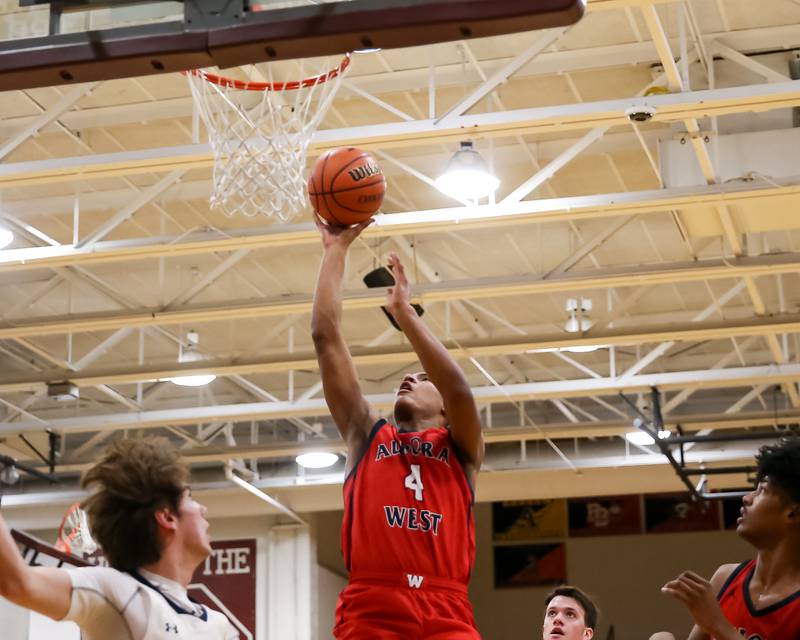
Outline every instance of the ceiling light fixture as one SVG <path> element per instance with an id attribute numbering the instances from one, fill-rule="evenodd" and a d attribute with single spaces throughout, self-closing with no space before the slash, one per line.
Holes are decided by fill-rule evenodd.
<path id="1" fill-rule="evenodd" d="M 3 249 L 13 242 L 14 238 L 14 235 L 12 231 L 4 227 L 0 227 L 0 249 Z"/>
<path id="2" fill-rule="evenodd" d="M 655 442 L 651 435 L 643 431 L 635 431 L 631 432 L 625 433 L 626 440 L 632 444 L 643 446 L 653 445 Z M 660 440 L 667 438 L 672 434 L 667 430 L 662 430 L 657 433 Z"/>
<path id="3" fill-rule="evenodd" d="M 339 458 L 337 454 L 330 452 L 309 452 L 297 456 L 296 459 L 297 464 L 304 468 L 313 469 L 318 469 L 331 467 L 338 462 Z"/>
<path id="4" fill-rule="evenodd" d="M 524 352 L 528 354 L 543 353 L 554 353 L 558 352 L 562 353 L 566 352 L 573 353 L 588 353 L 607 348 L 609 346 L 600 344 L 598 345 L 579 345 L 568 347 L 552 347 L 536 349 L 530 349 Z"/>
<path id="5" fill-rule="evenodd" d="M 15 466 L 11 465 L 6 465 L 0 472 L 0 483 L 10 486 L 14 485 L 20 480 L 20 475 L 18 471 Z"/>
<path id="6" fill-rule="evenodd" d="M 571 298 L 567 300 L 565 308 L 569 315 L 564 327 L 565 331 L 572 333 L 581 333 L 589 330 L 594 324 L 592 320 L 588 317 L 588 313 L 592 310 L 592 300 L 587 298 Z M 581 347 L 572 347 L 576 349 Z"/>
<path id="7" fill-rule="evenodd" d="M 596 351 L 602 347 L 602 345 L 575 345 L 577 346 L 567 347 L 562 350 L 573 353 L 588 353 Z"/>
<path id="8" fill-rule="evenodd" d="M 460 143 L 460 148 L 450 160 L 444 173 L 435 180 L 435 185 L 438 190 L 447 195 L 456 199 L 478 200 L 487 197 L 498 189 L 500 182 L 498 178 L 490 173 L 483 157 L 475 150 L 471 141 L 465 141 Z"/>
<path id="9" fill-rule="evenodd" d="M 205 358 L 196 350 L 199 343 L 199 334 L 194 331 L 190 331 L 187 335 L 187 345 L 181 343 L 178 363 L 194 363 L 203 361 Z M 195 374 L 197 375 L 178 376 L 165 379 L 176 385 L 186 387 L 195 387 L 206 386 L 216 379 L 216 374 Z"/>

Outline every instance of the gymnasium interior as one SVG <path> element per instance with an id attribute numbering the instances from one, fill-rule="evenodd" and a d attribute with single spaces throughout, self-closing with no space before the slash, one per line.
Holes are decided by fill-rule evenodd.
<path id="1" fill-rule="evenodd" d="M 396 252 L 404 263 L 425 321 L 464 368 L 480 411 L 487 451 L 473 506 L 478 550 L 469 590 L 479 630 L 486 640 L 540 638 L 545 595 L 558 583 L 576 584 L 596 598 L 602 615 L 595 639 L 637 640 L 662 629 L 687 638 L 692 622 L 685 608 L 659 591 L 663 584 L 686 568 L 708 577 L 720 564 L 748 559 L 754 552 L 734 531 L 742 493 L 752 487 L 755 452 L 800 424 L 800 0 L 586 0 L 571 24 L 482 36 L 481 28 L 418 34 L 431 42 L 404 47 L 391 40 L 394 0 L 379 0 L 367 8 L 375 35 L 346 34 L 356 44 L 322 117 L 310 133 L 304 172 L 326 151 L 351 146 L 370 151 L 388 179 L 383 207 L 350 252 L 343 292 L 344 330 L 365 397 L 389 420 L 399 381 L 420 366 L 407 340 L 381 310 L 386 289 L 366 287 L 363 279 Z M 310 313 L 322 249 L 307 201 L 292 215 L 229 213 L 210 204 L 218 162 L 186 75 L 149 57 L 149 73 L 81 81 L 85 60 L 56 80 L 27 62 L 57 41 L 105 30 L 147 34 L 184 20 L 184 2 L 53 2 L 0 0 L 0 241 L 0 399 L 0 487 L 3 516 L 11 527 L 53 546 L 66 510 L 84 497 L 79 477 L 114 439 L 162 436 L 176 444 L 191 467 L 193 495 L 208 508 L 215 548 L 196 589 L 234 618 L 242 638 L 253 640 L 328 640 L 337 596 L 348 580 L 340 549 L 344 447 L 324 401 L 311 334 Z M 243 81 L 299 80 L 338 67 L 344 52 L 282 56 L 212 70 Z M 75 625 L 52 622 L 0 600 L 0 617 L 7 640 L 78 639 Z M 472 198 L 437 189 L 437 180 L 461 154 L 477 154 L 498 188 Z M 244 3 L 252 13 L 317 12 L 365 1 L 315 1 Z M 296 458 L 305 453 L 334 453 L 329 467 L 303 468 Z M 36 550 L 20 543 L 30 562 Z M 56 562 L 42 551 L 36 562 Z"/>

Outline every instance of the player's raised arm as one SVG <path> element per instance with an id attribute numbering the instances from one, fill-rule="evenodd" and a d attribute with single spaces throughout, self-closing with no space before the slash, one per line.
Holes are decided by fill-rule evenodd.
<path id="1" fill-rule="evenodd" d="M 62 619 L 69 612 L 72 590 L 72 585 L 66 571 L 62 569 L 37 567 L 33 568 L 25 564 L 4 520 L 0 514 L 0 595 L 17 605 L 40 613 L 56 620 Z"/>
<path id="2" fill-rule="evenodd" d="M 313 303 L 312 318 L 312 335 L 319 363 L 325 398 L 334 420 L 351 454 L 358 454 L 372 426 L 379 416 L 363 396 L 359 386 L 357 374 L 341 331 L 342 302 L 341 289 L 347 253 L 350 245 L 372 220 L 347 228 L 327 225 L 317 219 L 317 226 L 321 234 L 324 252 Z"/>
<path id="3" fill-rule="evenodd" d="M 411 343 L 427 375 L 442 396 L 446 416 L 450 425 L 452 437 L 465 461 L 477 472 L 483 460 L 485 449 L 478 411 L 468 382 L 462 370 L 444 346 L 418 316 L 410 303 L 410 287 L 402 264 L 396 254 L 390 254 L 390 265 L 397 284 L 389 290 L 387 307 Z"/>

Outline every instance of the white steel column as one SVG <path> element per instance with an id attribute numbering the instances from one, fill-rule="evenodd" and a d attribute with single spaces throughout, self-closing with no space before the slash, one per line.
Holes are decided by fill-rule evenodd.
<path id="1" fill-rule="evenodd" d="M 292 639 L 297 640 L 311 640 L 312 628 L 316 628 L 316 621 L 312 619 L 312 602 L 316 602 L 317 594 L 316 581 L 312 573 L 316 565 L 316 556 L 308 526 L 296 525 L 276 525 L 270 531 L 269 537 L 268 608 L 268 640 Z"/>

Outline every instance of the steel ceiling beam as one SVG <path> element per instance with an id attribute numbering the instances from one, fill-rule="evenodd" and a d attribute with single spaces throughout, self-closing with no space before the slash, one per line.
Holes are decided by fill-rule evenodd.
<path id="1" fill-rule="evenodd" d="M 472 392 L 478 404 L 489 404 L 576 397 L 615 395 L 622 391 L 631 393 L 647 391 L 655 386 L 663 391 L 681 389 L 692 386 L 707 388 L 726 388 L 759 385 L 800 379 L 800 364 L 759 366 L 707 371 L 683 371 L 633 376 L 624 380 L 617 378 L 595 378 L 526 383 L 472 388 Z M 274 402 L 222 405 L 156 410 L 117 414 L 89 415 L 48 420 L 48 427 L 62 433 L 90 432 L 115 429 L 143 429 L 160 427 L 166 425 L 191 425 L 216 421 L 241 421 L 263 419 L 273 420 L 295 417 L 313 417 L 329 415 L 325 399 L 310 399 L 300 402 Z M 0 433 L 7 434 L 15 433 L 41 432 L 44 428 L 40 422 L 0 423 Z M 366 395 L 367 400 L 380 412 L 390 412 L 394 406 L 395 394 Z"/>
<path id="2" fill-rule="evenodd" d="M 677 343 L 673 340 L 668 340 L 658 345 L 623 372 L 620 377 L 637 374 L 663 355 Z M 702 322 L 706 320 L 713 314 L 718 311 L 733 298 L 741 292 L 745 287 L 744 282 L 738 282 L 717 300 L 716 300 L 692 318 L 691 322 Z"/>
<path id="3" fill-rule="evenodd" d="M 596 289 L 734 279 L 744 277 L 753 278 L 779 274 L 800 273 L 800 252 L 716 260 L 699 261 L 568 272 L 544 279 L 539 275 L 498 277 L 419 284 L 413 287 L 413 298 L 425 303 L 561 293 Z M 209 305 L 187 305 L 182 307 L 129 309 L 89 314 L 7 320 L 0 324 L 0 339 L 8 339 L 98 331 L 113 331 L 126 328 L 174 325 L 188 322 L 199 323 L 251 318 L 264 318 L 310 313 L 314 297 L 307 295 L 291 295 L 268 299 L 257 302 L 233 300 Z M 377 308 L 384 303 L 385 291 L 373 289 L 344 292 L 343 307 L 348 310 Z"/>
<path id="4" fill-rule="evenodd" d="M 446 124 L 465 113 L 482 99 L 493 92 L 499 85 L 505 82 L 525 65 L 556 42 L 569 30 L 565 27 L 555 29 L 550 29 L 539 34 L 530 46 L 489 77 L 437 120 L 437 125 L 441 126 Z"/>
<path id="5" fill-rule="evenodd" d="M 22 220 L 27 216 L 64 214 L 73 215 L 76 194 L 63 194 L 3 201 L 3 209 Z M 173 203 L 207 199 L 212 192 L 213 182 L 210 175 L 208 178 L 184 179 L 181 183 L 166 190 L 157 200 L 161 203 Z M 80 212 L 107 211 L 130 199 L 130 189 L 112 188 L 99 191 L 83 191 L 80 195 Z M 608 154 L 639 149 L 640 141 L 633 131 L 608 134 L 594 144 L 591 150 L 592 154 Z M 412 158 L 404 157 L 405 162 L 413 160 L 415 169 L 427 176 L 434 174 L 441 168 L 443 162 L 451 156 L 440 149 L 431 149 L 426 151 L 422 150 Z M 494 146 L 494 166 L 497 171 L 505 171 L 507 167 L 518 167 L 520 148 L 525 154 L 525 148 L 516 140 L 512 143 Z M 571 136 L 538 142 L 536 146 L 538 159 L 546 163 L 576 142 L 578 138 Z M 655 146 L 660 138 L 667 134 L 667 127 L 651 127 L 641 133 L 647 145 Z M 395 165 L 397 159 L 393 157 L 393 162 L 382 163 L 382 169 L 388 179 L 409 173 L 405 169 Z M 0 139 L 3 134 L 2 120 L 0 122 Z M 410 208 L 404 205 L 403 210 Z"/>
<path id="6" fill-rule="evenodd" d="M 800 176 L 791 176 L 757 186 L 752 183 L 735 183 L 678 188 L 535 200 L 509 204 L 482 205 L 474 207 L 455 207 L 376 216 L 376 222 L 364 231 L 363 238 L 370 239 L 410 234 L 444 233 L 453 231 L 453 222 L 457 220 L 460 231 L 486 227 L 488 222 L 494 226 L 536 224 L 587 220 L 707 207 L 723 203 L 729 206 L 750 206 L 768 202 L 769 198 L 800 195 Z M 5 250 L 0 253 L 0 272 L 17 271 L 65 266 L 81 266 L 134 260 L 185 256 L 228 251 L 319 244 L 319 233 L 310 222 L 251 229 L 228 230 L 223 234 L 217 231 L 202 231 L 177 237 L 156 237 L 99 242 L 91 248 L 76 249 L 74 245 L 66 245 Z"/>
<path id="7" fill-rule="evenodd" d="M 179 180 L 186 174 L 187 170 L 175 170 L 165 176 L 155 184 L 132 195 L 133 199 L 128 201 L 119 211 L 109 218 L 75 245 L 76 249 L 85 248 L 91 250 L 97 243 L 107 236 L 141 209 L 150 203 Z"/>
<path id="8" fill-rule="evenodd" d="M 343 146 L 385 150 L 461 141 L 468 130 L 471 137 L 512 137 L 520 135 L 535 135 L 629 124 L 625 111 L 629 107 L 645 103 L 657 109 L 653 122 L 679 122 L 690 118 L 713 117 L 734 113 L 767 111 L 800 105 L 800 81 L 745 86 L 634 98 L 523 109 L 457 116 L 442 124 L 430 119 L 407 122 L 396 122 L 316 131 L 308 150 L 312 156 Z M 213 165 L 213 157 L 208 143 L 177 147 L 18 163 L 0 166 L 0 187 L 17 187 L 54 182 L 95 179 L 122 175 L 202 168 Z"/>
<path id="9" fill-rule="evenodd" d="M 4 158 L 18 147 L 45 127 L 56 120 L 95 88 L 99 83 L 88 83 L 72 89 L 60 97 L 54 104 L 15 133 L 0 149 L 0 159 Z"/>
<path id="10" fill-rule="evenodd" d="M 782 333 L 800 332 L 800 314 L 762 317 L 718 323 L 696 323 L 616 328 L 583 336 L 572 334 L 556 333 L 547 335 L 476 339 L 456 343 L 445 340 L 444 344 L 456 359 L 510 355 L 549 349 L 595 345 L 617 346 L 672 341 L 691 342 L 726 339 L 737 336 L 766 336 Z M 86 387 L 104 384 L 130 384 L 143 381 L 163 379 L 183 375 L 213 373 L 219 376 L 246 375 L 317 369 L 316 355 L 309 351 L 300 351 L 261 359 L 209 360 L 197 363 L 167 364 L 118 368 L 100 368 L 78 372 L 60 369 L 23 377 L 0 379 L 0 392 L 7 393 L 37 390 L 47 382 L 68 380 L 79 386 Z M 358 366 L 402 365 L 416 362 L 417 356 L 406 344 L 390 347 L 374 348 L 356 347 L 351 348 L 354 363 Z M 792 370 L 800 365 L 774 365 L 773 373 Z M 626 386 L 631 381 L 642 379 L 641 375 L 619 376 Z M 712 370 L 704 373 L 724 376 L 726 370 Z"/>
<path id="11" fill-rule="evenodd" d="M 648 64 L 659 61 L 651 42 L 634 42 L 625 44 L 562 50 L 542 53 L 515 74 L 516 80 L 550 74 L 623 65 Z M 66 112 L 58 120 L 73 131 L 143 122 L 149 122 L 191 116 L 193 102 L 191 96 L 105 106 L 88 107 Z M 703 35 L 703 40 L 710 49 L 717 40 L 738 52 L 753 52 L 770 51 L 777 47 L 788 50 L 800 46 L 800 36 L 795 25 L 777 26 L 714 32 Z M 338 94 L 343 97 L 350 94 L 348 84 L 372 95 L 427 89 L 429 69 L 427 65 L 421 68 L 396 70 L 391 73 L 374 73 L 350 77 Z M 464 86 L 464 70 L 461 64 L 437 64 L 437 86 Z M 0 138 L 8 137 L 31 124 L 37 116 L 20 115 L 7 117 L 0 122 Z M 481 67 L 490 74 L 511 61 L 512 57 L 481 60 Z M 47 133 L 55 131 L 56 124 L 44 125 L 40 132 Z M 675 47 L 678 38 L 670 38 L 670 44 Z M 590 1 L 589 9 L 593 9 L 594 3 Z M 770 79 L 777 79 L 775 75 L 770 74 Z"/>
<path id="12" fill-rule="evenodd" d="M 717 40 L 710 40 L 709 45 L 713 53 L 719 55 L 748 70 L 759 75 L 769 82 L 784 82 L 790 79 L 788 74 L 781 73 L 764 64 Z"/>
<path id="13" fill-rule="evenodd" d="M 630 422 L 614 421 L 584 422 L 579 424 L 570 422 L 550 424 L 535 428 L 528 425 L 490 428 L 484 429 L 484 439 L 487 445 L 527 441 L 540 441 L 546 438 L 555 439 L 618 437 L 636 431 Z M 205 464 L 215 462 L 224 462 L 233 457 L 239 457 L 247 459 L 272 460 L 292 458 L 309 450 L 320 446 L 320 440 L 309 442 L 285 442 L 274 444 L 239 445 L 235 448 L 214 446 L 186 448 L 181 450 L 182 459 L 190 464 Z M 779 426 L 797 423 L 800 419 L 800 412 L 789 413 L 783 412 L 777 418 L 772 414 L 754 412 L 732 421 L 718 415 L 695 414 L 686 416 L 687 421 L 679 423 L 686 434 L 696 433 L 699 425 L 716 430 L 739 430 L 744 422 L 750 427 Z M 65 459 L 65 464 L 58 464 L 59 473 L 81 473 L 93 462 L 74 457 Z M 345 455 L 346 445 L 338 439 L 324 441 L 325 450 Z M 666 420 L 665 426 L 674 430 L 677 422 Z M 766 440 L 772 436 L 766 432 L 762 437 Z M 687 423 L 693 427 L 686 428 Z"/>
<path id="14" fill-rule="evenodd" d="M 681 490 L 677 479 L 660 457 L 646 454 L 631 454 L 579 459 L 580 476 L 570 469 L 558 466 L 549 460 L 529 461 L 512 469 L 486 470 L 482 471 L 476 498 L 478 502 L 530 499 L 530 486 L 537 485 L 537 496 L 544 498 L 584 497 L 588 485 L 596 495 L 619 495 L 630 491 L 631 486 L 644 493 L 667 492 Z M 341 504 L 343 474 L 338 472 L 302 477 L 286 474 L 253 481 L 255 486 L 272 491 L 280 491 L 281 498 L 289 501 L 298 512 L 326 511 Z M 18 525 L 30 529 L 55 528 L 62 517 L 65 506 L 86 498 L 86 493 L 74 487 L 67 490 L 4 494 L 3 506 Z M 226 481 L 193 482 L 193 492 L 214 512 L 253 517 L 252 504 L 236 500 L 236 490 Z M 752 465 L 756 444 L 743 444 L 738 449 L 719 452 L 690 452 L 686 461 L 694 463 L 703 462 L 708 465 Z M 742 476 L 715 476 L 714 487 L 739 487 L 748 480 Z"/>

